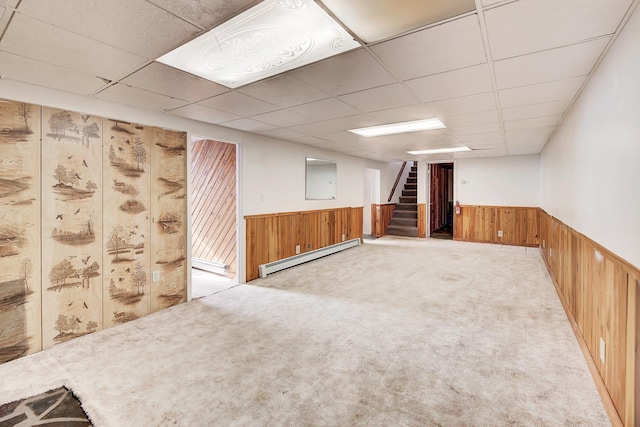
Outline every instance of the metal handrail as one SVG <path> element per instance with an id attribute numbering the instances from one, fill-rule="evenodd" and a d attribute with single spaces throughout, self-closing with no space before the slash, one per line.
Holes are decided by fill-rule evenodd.
<path id="1" fill-rule="evenodd" d="M 407 161 L 404 161 L 399 172 L 396 180 L 394 184 L 388 199 L 388 201 L 389 203 L 392 199 L 402 175 L 405 167 L 407 163 Z"/>

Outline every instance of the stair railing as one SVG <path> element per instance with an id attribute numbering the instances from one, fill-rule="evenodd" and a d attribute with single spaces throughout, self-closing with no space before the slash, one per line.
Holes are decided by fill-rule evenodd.
<path id="1" fill-rule="evenodd" d="M 401 167 L 397 177 L 390 194 L 388 200 L 389 203 L 392 199 L 402 175 L 404 170 L 407 163 L 407 161 L 404 161 Z"/>

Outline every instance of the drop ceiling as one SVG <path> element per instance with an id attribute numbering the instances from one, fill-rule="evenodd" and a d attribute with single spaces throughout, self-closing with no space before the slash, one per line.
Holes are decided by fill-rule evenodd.
<path id="1" fill-rule="evenodd" d="M 640 0 L 405 0 L 392 2 L 380 0 L 316 1 L 344 24 L 362 46 L 352 51 L 233 90 L 156 62 L 155 59 L 260 2 L 233 0 L 0 0 L 0 77 L 84 95 L 380 161 L 506 156 L 539 153 Z M 439 117 L 446 129 L 370 138 L 353 135 L 348 129 L 428 118 Z M 405 151 L 462 146 L 473 148 L 472 152 L 414 157 Z"/>

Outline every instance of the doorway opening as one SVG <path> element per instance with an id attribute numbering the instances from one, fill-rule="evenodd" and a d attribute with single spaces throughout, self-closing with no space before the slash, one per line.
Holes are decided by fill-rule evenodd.
<path id="1" fill-rule="evenodd" d="M 192 298 L 197 298 L 224 290 L 237 284 L 237 164 L 237 145 L 208 139 L 197 139 L 192 142 L 191 159 L 192 198 L 191 221 L 192 245 Z"/>
<path id="2" fill-rule="evenodd" d="M 454 163 L 429 164 L 430 180 L 430 237 L 444 239 L 453 239 L 453 213 Z"/>

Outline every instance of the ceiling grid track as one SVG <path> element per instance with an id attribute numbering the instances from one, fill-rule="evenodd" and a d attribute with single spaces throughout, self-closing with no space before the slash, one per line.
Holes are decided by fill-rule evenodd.
<path id="1" fill-rule="evenodd" d="M 509 149 L 500 102 L 495 70 L 488 35 L 482 2 L 482 0 L 475 0 L 479 23 L 487 61 L 493 92 L 495 102 L 501 131 L 506 152 L 509 154 Z"/>

